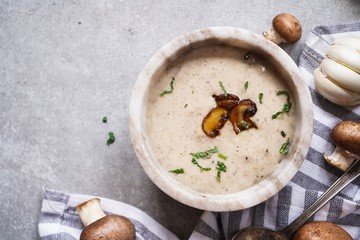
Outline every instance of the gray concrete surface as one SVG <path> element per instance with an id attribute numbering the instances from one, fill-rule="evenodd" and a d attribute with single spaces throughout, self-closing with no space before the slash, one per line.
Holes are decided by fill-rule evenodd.
<path id="1" fill-rule="evenodd" d="M 43 187 L 78 193 L 98 195 L 131 204 L 147 213 L 182 239 L 188 238 L 202 212 L 178 203 L 159 190 L 144 173 L 133 151 L 128 132 L 128 109 L 131 90 L 138 74 L 151 56 L 165 43 L 181 34 L 198 28 L 220 25 L 245 28 L 260 33 L 270 26 L 272 18 L 280 12 L 291 12 L 302 21 L 304 35 L 300 42 L 293 46 L 285 46 L 286 51 L 297 62 L 306 37 L 312 27 L 318 24 L 330 24 L 360 20 L 360 0 L 321 0 L 317 1 L 295 0 L 249 1 L 245 0 L 171 1 L 137 0 L 131 1 L 99 0 L 85 1 L 71 0 L 67 1 L 55 0 L 51 1 L 29 0 L 10 1 L 2 0 L 0 4 L 0 216 L 0 239 L 39 239 L 37 227 Z M 107 132 L 113 130 L 117 138 L 113 145 L 106 146 Z M 104 124 L 101 120 L 103 116 L 108 116 L 108 123 Z"/>

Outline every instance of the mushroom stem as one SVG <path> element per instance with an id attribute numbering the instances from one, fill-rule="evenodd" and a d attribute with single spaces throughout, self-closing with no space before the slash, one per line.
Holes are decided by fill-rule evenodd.
<path id="1" fill-rule="evenodd" d="M 354 160 L 360 156 L 360 123 L 352 121 L 344 121 L 337 124 L 332 130 L 331 135 L 330 135 L 333 141 L 336 146 L 335 151 L 329 156 L 324 156 L 325 160 L 331 165 L 336 167 L 344 171 L 348 169 L 348 167 L 352 164 Z"/>
<path id="2" fill-rule="evenodd" d="M 346 171 L 351 165 L 356 158 L 357 160 L 357 157 L 355 155 L 351 154 L 345 150 L 339 147 L 336 147 L 334 151 L 331 155 L 328 156 L 324 154 L 324 159 L 331 165 L 343 171 Z"/>
<path id="3" fill-rule="evenodd" d="M 263 32 L 263 36 L 269 40 L 273 42 L 278 45 L 284 42 L 286 42 L 272 27 L 269 31 Z"/>
<path id="4" fill-rule="evenodd" d="M 106 216 L 106 215 L 101 208 L 100 203 L 100 199 L 98 198 L 93 198 L 83 203 L 76 206 L 76 211 L 77 211 L 84 226 L 86 227 L 92 223 Z"/>

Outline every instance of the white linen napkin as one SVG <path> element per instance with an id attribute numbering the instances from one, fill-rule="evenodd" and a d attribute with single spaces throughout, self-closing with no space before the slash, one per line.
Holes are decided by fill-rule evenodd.
<path id="1" fill-rule="evenodd" d="M 331 144 L 330 133 L 335 124 L 343 120 L 360 121 L 360 106 L 354 107 L 341 107 L 328 101 L 318 94 L 315 90 L 312 74 L 315 68 L 319 65 L 331 42 L 336 38 L 348 36 L 360 36 L 360 22 L 329 26 L 316 26 L 309 35 L 301 57 L 299 66 L 305 78 L 310 89 L 314 105 L 314 130 L 310 149 L 299 171 L 288 185 L 283 188 L 279 193 L 267 201 L 254 207 L 240 211 L 218 213 L 205 211 L 195 227 L 190 240 L 212 240 L 229 239 L 242 228 L 252 225 L 263 226 L 273 229 L 281 229 L 291 222 L 318 198 L 342 173 L 323 162 L 323 152 L 330 152 L 335 147 Z M 44 189 L 44 194 L 39 221 L 39 232 L 42 239 L 47 240 L 60 239 L 75 240 L 79 238 L 83 226 L 75 209 L 76 205 L 89 199 L 94 196 L 74 194 L 48 189 Z M 347 187 L 316 214 L 312 220 L 326 220 L 338 224 L 350 233 L 354 239 L 360 239 L 360 178 Z M 177 237 L 141 210 L 127 204 L 104 198 L 101 198 L 101 205 L 106 213 L 120 214 L 129 218 L 135 225 L 137 239 L 162 239 L 167 240 L 178 239 Z"/>

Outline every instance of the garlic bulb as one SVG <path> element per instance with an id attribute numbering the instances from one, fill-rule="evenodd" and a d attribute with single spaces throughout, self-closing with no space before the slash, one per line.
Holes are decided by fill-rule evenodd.
<path id="1" fill-rule="evenodd" d="M 351 37 L 347 38 L 340 38 L 335 40 L 328 50 L 325 57 L 318 68 L 314 72 L 314 81 L 316 90 L 324 97 L 330 101 L 339 105 L 346 106 L 351 106 L 360 104 L 360 37 Z"/>

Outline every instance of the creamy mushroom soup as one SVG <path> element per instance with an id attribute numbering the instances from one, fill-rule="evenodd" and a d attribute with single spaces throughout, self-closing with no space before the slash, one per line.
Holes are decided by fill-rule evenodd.
<path id="1" fill-rule="evenodd" d="M 149 91 L 149 100 L 146 114 L 147 130 L 150 137 L 150 143 L 154 152 L 165 171 L 179 181 L 190 188 L 203 193 L 218 194 L 234 193 L 254 185 L 268 176 L 275 170 L 291 146 L 295 125 L 295 105 L 285 81 L 267 61 L 256 54 L 243 49 L 215 45 L 196 49 L 184 55 L 169 66 L 159 79 L 154 80 Z M 256 104 L 257 112 L 249 118 L 256 127 L 249 127 L 248 122 L 244 121 L 238 124 L 244 124 L 243 130 L 236 134 L 232 122 L 226 118 L 223 127 L 218 129 L 220 134 L 214 137 L 208 136 L 203 129 L 203 123 L 209 112 L 218 105 L 212 95 L 233 94 L 241 100 L 248 99 Z M 228 109 L 229 117 L 232 109 Z"/>

